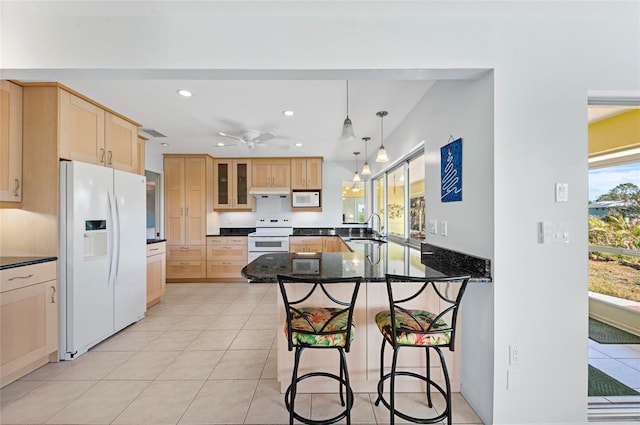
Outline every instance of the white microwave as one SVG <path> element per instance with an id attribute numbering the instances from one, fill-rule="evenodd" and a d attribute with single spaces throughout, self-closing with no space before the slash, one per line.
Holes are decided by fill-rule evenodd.
<path id="1" fill-rule="evenodd" d="M 320 191 L 292 191 L 292 207 L 297 208 L 313 208 L 320 207 Z"/>

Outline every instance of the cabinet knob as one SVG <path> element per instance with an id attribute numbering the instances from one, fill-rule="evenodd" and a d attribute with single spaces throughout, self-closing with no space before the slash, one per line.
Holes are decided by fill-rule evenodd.
<path id="1" fill-rule="evenodd" d="M 112 165 L 112 158 L 113 154 L 111 150 L 108 151 L 108 157 L 107 155 L 108 160 L 107 164 L 110 165 Z"/>
<path id="2" fill-rule="evenodd" d="M 52 289 L 51 298 L 51 303 L 54 303 L 55 305 L 55 301 L 56 287 L 54 286 L 49 287 Z"/>
<path id="3" fill-rule="evenodd" d="M 100 157 L 99 162 L 104 163 L 104 156 L 105 152 L 104 148 L 100 148 Z"/>
<path id="4" fill-rule="evenodd" d="M 20 188 L 20 181 L 19 179 L 15 179 L 15 185 L 14 196 L 19 196 L 18 192 Z"/>

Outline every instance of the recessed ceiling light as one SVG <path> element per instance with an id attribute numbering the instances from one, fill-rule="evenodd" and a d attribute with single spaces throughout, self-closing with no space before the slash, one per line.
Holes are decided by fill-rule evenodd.
<path id="1" fill-rule="evenodd" d="M 159 144 L 164 147 L 169 146 L 169 144 L 165 142 Z"/>
<path id="2" fill-rule="evenodd" d="M 292 116 L 294 115 L 294 111 L 290 110 L 285 110 L 281 113 L 283 113 L 283 115 L 288 116 Z"/>
<path id="3" fill-rule="evenodd" d="M 302 145 L 302 143 L 298 142 L 293 145 L 296 147 L 301 147 Z"/>
<path id="4" fill-rule="evenodd" d="M 184 97 L 191 97 L 192 95 L 193 94 L 189 91 L 185 89 L 181 89 L 177 91 L 178 94 Z"/>
<path id="5" fill-rule="evenodd" d="M 226 145 L 222 142 L 218 142 L 216 145 L 219 147 L 225 146 Z"/>

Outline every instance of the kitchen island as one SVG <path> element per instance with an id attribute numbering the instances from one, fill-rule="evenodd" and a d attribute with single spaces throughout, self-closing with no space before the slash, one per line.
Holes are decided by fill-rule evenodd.
<path id="1" fill-rule="evenodd" d="M 469 273 L 453 273 L 465 271 L 450 267 L 444 272 L 423 264 L 421 249 L 397 243 L 366 240 L 351 240 L 344 238 L 352 252 L 336 253 L 274 253 L 261 256 L 243 268 L 242 275 L 254 283 L 276 283 L 278 274 L 300 277 L 338 278 L 362 276 L 364 281 L 360 288 L 354 313 L 354 322 L 356 326 L 355 338 L 347 355 L 352 387 L 355 392 L 376 392 L 379 373 L 381 335 L 375 323 L 375 314 L 389 308 L 385 280 L 385 273 L 435 278 L 456 274 L 461 275 Z M 290 383 L 294 352 L 289 352 L 283 327 L 285 321 L 283 301 L 277 293 L 277 311 L 278 377 L 283 393 Z M 338 369 L 338 357 L 329 355 L 321 350 L 307 350 L 302 358 L 298 374 L 320 369 L 335 373 Z M 459 329 L 456 335 L 456 352 L 445 351 L 453 391 L 459 391 L 459 376 L 461 344 L 463 329 Z M 424 350 L 403 350 L 398 361 L 401 367 L 416 370 L 424 370 L 425 364 Z M 336 392 L 335 381 L 310 380 L 301 383 L 298 392 Z M 396 385 L 396 391 L 413 392 L 425 390 L 423 383 L 399 380 Z M 418 300 L 420 306 L 433 311 L 441 308 L 438 301 L 433 299 Z M 431 362 L 432 376 L 442 385 L 442 372 L 439 362 Z M 489 282 L 490 277 L 479 274 L 472 278 L 471 282 Z M 295 283 L 286 289 L 296 296 Z M 464 315 L 464 300 L 459 314 Z M 391 364 L 388 358 L 384 364 Z"/>

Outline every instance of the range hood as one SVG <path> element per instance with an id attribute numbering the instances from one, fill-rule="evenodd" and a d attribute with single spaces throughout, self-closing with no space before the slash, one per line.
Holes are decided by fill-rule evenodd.
<path id="1" fill-rule="evenodd" d="M 290 187 L 253 187 L 249 190 L 249 194 L 258 197 L 289 197 L 290 193 Z"/>

